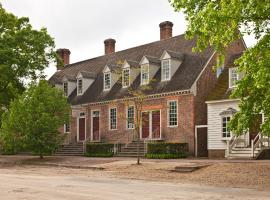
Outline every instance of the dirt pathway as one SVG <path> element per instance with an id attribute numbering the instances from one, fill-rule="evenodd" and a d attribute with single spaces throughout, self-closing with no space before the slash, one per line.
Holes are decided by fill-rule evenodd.
<path id="1" fill-rule="evenodd" d="M 217 199 L 225 200 L 229 199 L 250 200 L 259 200 L 270 199 L 270 192 L 262 191 L 258 191 L 250 189 L 231 188 L 227 187 L 204 186 L 193 184 L 172 183 L 155 181 L 148 181 L 125 179 L 112 178 L 105 175 L 101 176 L 102 173 L 94 171 L 90 172 L 83 171 L 76 171 L 68 169 L 40 168 L 27 168 L 16 169 L 18 168 L 0 169 L 0 185 L 1 199 L 6 200 L 30 200 L 34 199 L 45 200 L 87 200 L 91 199 L 100 200 L 131 200 L 144 199 L 148 200 L 152 199 L 159 200 L 184 200 L 199 199 L 197 200 L 210 199 L 214 200 Z M 85 176 L 81 174 L 85 173 Z"/>

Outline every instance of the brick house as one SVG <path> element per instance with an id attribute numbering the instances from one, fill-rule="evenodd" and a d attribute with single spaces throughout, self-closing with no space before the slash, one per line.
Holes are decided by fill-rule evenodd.
<path id="1" fill-rule="evenodd" d="M 51 83 L 64 91 L 71 104 L 72 112 L 70 125 L 66 125 L 60 130 L 69 134 L 69 142 L 73 143 L 86 141 L 98 142 L 102 141 L 112 143 L 119 142 L 128 143 L 130 136 L 134 134 L 134 108 L 123 101 L 129 87 L 137 88 L 143 85 L 151 84 L 152 90 L 147 93 L 147 98 L 143 107 L 142 117 L 147 121 L 141 126 L 141 140 L 161 140 L 173 142 L 188 142 L 190 155 L 194 155 L 196 149 L 199 156 L 207 156 L 207 142 L 206 131 L 202 131 L 199 138 L 195 138 L 195 125 L 207 124 L 207 106 L 205 102 L 210 91 L 212 91 L 217 81 L 217 75 L 212 68 L 215 63 L 216 55 L 212 48 L 207 48 L 204 52 L 198 53 L 193 52 L 192 48 L 196 45 L 196 40 L 186 40 L 184 35 L 172 36 L 173 23 L 167 21 L 160 23 L 160 40 L 147 44 L 115 52 L 115 39 L 105 39 L 105 55 L 75 63 L 69 64 L 70 51 L 66 49 L 58 49 L 58 53 L 63 60 L 65 65 L 50 78 Z M 241 39 L 232 44 L 227 50 L 228 57 L 233 54 L 241 52 L 246 47 Z M 127 81 L 119 82 L 120 77 L 113 72 L 115 68 L 123 70 L 122 79 Z M 151 82 L 152 78 L 157 81 Z M 118 61 L 122 61 L 120 66 Z M 126 119 L 121 118 L 125 115 Z"/>

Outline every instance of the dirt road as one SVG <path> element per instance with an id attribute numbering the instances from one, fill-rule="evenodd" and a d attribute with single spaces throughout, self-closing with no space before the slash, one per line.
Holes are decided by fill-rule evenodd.
<path id="1" fill-rule="evenodd" d="M 189 200 L 193 199 L 200 200 L 205 199 L 220 200 L 224 199 L 255 200 L 262 200 L 266 199 L 270 200 L 270 192 L 247 189 L 234 188 L 224 187 L 204 186 L 193 184 L 169 183 L 167 182 L 134 180 L 128 179 L 121 179 L 104 176 L 94 175 L 88 174 L 88 176 L 83 176 L 80 174 L 74 174 L 68 169 L 59 170 L 53 173 L 54 168 L 48 169 L 36 168 L 33 173 L 29 173 L 29 169 L 20 169 L 19 171 L 12 169 L 0 169 L 0 200 L 31 200 L 35 199 L 44 200 L 87 200 L 91 199 L 100 200 L 136 200 L 140 199 L 171 200 L 176 200 L 180 199 L 185 200 Z M 46 176 L 44 170 L 51 170 Z"/>

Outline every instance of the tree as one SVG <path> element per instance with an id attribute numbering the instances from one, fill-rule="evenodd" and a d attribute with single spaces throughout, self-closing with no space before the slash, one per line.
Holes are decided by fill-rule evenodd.
<path id="1" fill-rule="evenodd" d="M 150 80 L 148 84 L 147 85 L 143 85 L 137 86 L 132 84 L 130 85 L 132 76 L 130 74 L 128 77 L 124 77 L 124 73 L 123 69 L 124 61 L 118 60 L 116 67 L 111 71 L 114 73 L 119 77 L 118 82 L 122 86 L 123 82 L 127 82 L 128 87 L 126 89 L 125 95 L 120 99 L 124 101 L 127 107 L 128 106 L 133 106 L 134 108 L 134 122 L 133 120 L 134 126 L 134 139 L 136 139 L 137 147 L 137 165 L 141 165 L 140 160 L 141 155 L 140 148 L 141 139 L 140 135 L 141 131 L 141 128 L 144 123 L 146 123 L 145 119 L 142 118 L 143 106 L 144 106 L 147 99 L 148 94 L 151 89 L 153 89 L 152 85 L 156 80 L 154 79 Z M 134 74 L 139 74 L 141 70 L 139 66 L 131 66 L 131 71 L 132 69 Z M 121 118 L 125 119 L 128 123 L 128 117 L 124 114 L 120 114 L 120 118 Z"/>
<path id="2" fill-rule="evenodd" d="M 4 149 L 5 150 L 15 152 L 22 149 L 26 149 L 38 154 L 42 159 L 45 154 L 49 154 L 55 151 L 58 146 L 63 143 L 63 137 L 58 130 L 64 123 L 68 123 L 69 119 L 70 106 L 69 105 L 66 98 L 60 90 L 49 85 L 46 80 L 42 80 L 37 84 L 31 84 L 29 88 L 20 96 L 11 103 L 10 108 L 3 116 L 0 136 L 0 140 Z"/>
<path id="3" fill-rule="evenodd" d="M 183 11 L 188 22 L 188 28 L 186 32 L 187 38 L 197 37 L 197 46 L 194 50 L 201 51 L 210 45 L 216 50 L 219 55 L 218 61 L 223 62 L 225 49 L 231 43 L 245 34 L 250 34 L 254 35 L 258 42 L 255 46 L 246 50 L 243 54 L 235 63 L 238 67 L 238 72 L 244 73 L 244 77 L 238 82 L 237 87 L 233 92 L 232 97 L 240 99 L 240 111 L 233 118 L 230 124 L 231 130 L 239 135 L 247 132 L 252 123 L 260 113 L 264 113 L 265 120 L 261 127 L 261 131 L 265 134 L 270 134 L 270 120 L 269 116 L 270 110 L 270 34 L 270 0 L 253 1 L 245 0 L 182 0 L 171 0 L 170 2 L 176 11 Z"/>
<path id="4" fill-rule="evenodd" d="M 53 40 L 47 32 L 45 28 L 38 30 L 34 30 L 29 22 L 29 19 L 25 17 L 19 18 L 8 12 L 0 5 L 0 118 L 4 110 L 8 108 L 10 102 L 25 90 L 25 80 L 32 81 L 44 76 L 43 75 L 42 71 L 47 67 L 49 63 L 57 58 L 56 54 L 53 50 L 55 45 Z"/>

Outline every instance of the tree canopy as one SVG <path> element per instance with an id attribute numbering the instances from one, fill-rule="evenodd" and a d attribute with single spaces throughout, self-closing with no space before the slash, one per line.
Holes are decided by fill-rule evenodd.
<path id="1" fill-rule="evenodd" d="M 10 101 L 25 90 L 25 80 L 29 81 L 36 80 L 43 76 L 42 71 L 48 66 L 51 61 L 55 61 L 56 57 L 56 53 L 54 51 L 54 42 L 45 28 L 38 30 L 33 29 L 28 18 L 24 17 L 19 18 L 8 12 L 0 5 L 0 118 L 3 110 L 8 108 Z"/>
<path id="2" fill-rule="evenodd" d="M 247 49 L 239 59 L 234 62 L 238 67 L 238 71 L 244 74 L 243 78 L 239 81 L 236 88 L 233 92 L 232 97 L 240 99 L 240 111 L 233 118 L 231 122 L 231 129 L 237 134 L 241 134 L 246 133 L 252 123 L 260 113 L 264 113 L 265 117 L 265 121 L 261 127 L 261 131 L 265 134 L 270 134 L 270 120 L 269 116 L 270 106 L 270 21 L 270 0 L 259 0 L 261 1 L 252 0 L 170 0 L 171 5 L 178 11 L 183 11 L 188 22 L 188 27 L 186 34 L 188 38 L 197 37 L 197 45 L 195 50 L 200 51 L 204 50 L 207 46 L 211 45 L 217 52 L 220 56 L 218 61 L 223 60 L 226 47 L 231 43 L 245 34 L 250 34 L 254 35 L 258 42 L 252 47 Z"/>
<path id="3" fill-rule="evenodd" d="M 1 145 L 4 149 L 4 151 L 11 152 L 15 152 L 24 149 L 37 153 L 42 158 L 44 154 L 51 153 L 63 142 L 63 136 L 59 131 L 59 127 L 60 127 L 69 122 L 70 107 L 62 91 L 49 85 L 46 81 L 42 80 L 37 84 L 31 84 L 29 88 L 18 98 L 11 102 L 9 110 L 3 114 L 2 125 L 0 132 L 0 139 Z"/>

